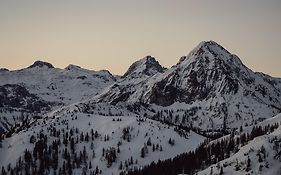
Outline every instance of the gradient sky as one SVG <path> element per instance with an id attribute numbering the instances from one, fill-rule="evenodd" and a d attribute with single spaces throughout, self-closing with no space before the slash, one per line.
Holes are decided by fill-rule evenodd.
<path id="1" fill-rule="evenodd" d="M 123 74 L 133 62 L 147 55 L 153 55 L 164 67 L 170 67 L 178 62 L 180 57 L 189 53 L 200 41 L 209 40 L 214 40 L 231 52 L 239 56 L 245 65 L 256 71 L 260 71 L 275 76 L 281 77 L 281 59 L 280 55 L 281 37 L 281 0 L 276 0 L 0 0 L 0 67 L 5 67 L 12 70 L 29 66 L 36 60 L 42 60 L 50 62 L 56 67 L 64 68 L 69 64 L 75 64 L 93 70 L 107 69 L 114 74 Z"/>

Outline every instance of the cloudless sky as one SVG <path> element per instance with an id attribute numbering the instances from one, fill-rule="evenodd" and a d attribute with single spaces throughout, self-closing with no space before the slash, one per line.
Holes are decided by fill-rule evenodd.
<path id="1" fill-rule="evenodd" d="M 275 76 L 281 77 L 281 0 L 275 0 L 0 0 L 0 67 L 5 67 L 12 70 L 29 66 L 36 60 L 43 60 L 51 63 L 56 67 L 64 68 L 69 64 L 75 64 L 93 70 L 107 69 L 114 74 L 123 74 L 133 62 L 147 55 L 153 55 L 164 67 L 170 67 L 178 62 L 180 57 L 187 54 L 200 42 L 206 40 L 214 40 L 231 52 L 239 56 L 245 65 L 256 71 L 260 71 Z"/>

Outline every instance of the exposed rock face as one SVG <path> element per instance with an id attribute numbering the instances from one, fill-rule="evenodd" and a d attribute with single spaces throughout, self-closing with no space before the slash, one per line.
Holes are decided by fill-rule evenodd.
<path id="1" fill-rule="evenodd" d="M 216 93 L 222 94 L 236 94 L 239 89 L 239 85 L 240 73 L 244 67 L 239 59 L 232 55 L 222 47 L 213 42 L 203 42 L 187 56 L 182 57 L 177 65 L 170 70 L 169 74 L 163 76 L 162 80 L 155 83 L 152 89 L 152 92 L 150 98 L 150 103 L 153 103 L 164 106 L 170 105 L 177 101 L 182 102 L 191 103 L 197 100 L 202 100 L 210 98 L 216 95 Z M 247 75 L 244 79 L 248 79 Z"/>
<path id="2" fill-rule="evenodd" d="M 45 110 L 49 110 L 51 105 L 50 103 L 45 101 L 41 99 L 37 96 L 33 94 L 32 94 L 24 87 L 19 85 L 13 84 L 5 84 L 7 85 L 0 86 L 0 108 L 6 107 L 11 108 L 18 108 L 27 110 L 33 112 L 39 112 Z"/>

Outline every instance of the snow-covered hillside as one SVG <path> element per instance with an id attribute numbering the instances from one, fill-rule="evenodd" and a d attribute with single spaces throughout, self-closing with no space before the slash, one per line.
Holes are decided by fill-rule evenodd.
<path id="1" fill-rule="evenodd" d="M 198 175 L 207 175 L 211 173 L 213 175 L 222 173 L 226 175 L 229 174 L 233 175 L 252 174 L 275 175 L 281 174 L 281 114 L 280 114 L 270 119 L 266 120 L 258 125 L 264 127 L 270 125 L 279 124 L 279 127 L 269 134 L 265 134 L 255 138 L 246 145 L 240 147 L 238 152 L 234 154 L 230 157 L 217 163 L 198 173 Z M 250 129 L 247 127 L 246 132 Z"/>
<path id="2" fill-rule="evenodd" d="M 40 119 L 32 126 L 11 137 L 4 140 L 0 152 L 0 165 L 6 167 L 10 164 L 11 167 L 15 167 L 18 163 L 19 158 L 25 159 L 26 149 L 32 154 L 38 145 L 46 138 L 46 145 L 43 152 L 49 152 L 44 159 L 49 159 L 54 161 L 55 154 L 58 158 L 56 173 L 59 174 L 59 169 L 63 170 L 63 162 L 67 163 L 66 153 L 70 156 L 72 160 L 85 150 L 86 152 L 86 158 L 80 163 L 75 162 L 70 162 L 72 170 L 75 174 L 82 174 L 82 171 L 90 172 L 96 170 L 96 166 L 104 174 L 119 174 L 119 172 L 124 171 L 149 164 L 151 162 L 165 159 L 176 156 L 176 155 L 196 148 L 205 138 L 191 131 L 182 136 L 178 132 L 174 131 L 175 127 L 170 127 L 159 122 L 148 119 L 135 116 L 102 116 L 79 113 L 70 113 L 66 115 L 60 115 L 53 118 L 50 116 L 44 119 Z M 60 142 L 58 145 L 58 152 L 53 154 L 54 142 Z M 114 160 L 109 159 L 106 155 L 114 151 Z M 53 174 L 54 170 L 52 167 L 54 165 L 50 162 L 49 173 Z M 37 161 L 39 166 L 40 159 L 36 160 L 32 157 L 32 161 Z M 38 165 L 37 170 L 41 169 Z M 30 168 L 30 172 L 33 170 Z"/>
<path id="3" fill-rule="evenodd" d="M 196 150 L 178 155 L 172 159 L 168 159 L 164 161 L 158 161 L 157 163 L 153 163 L 141 169 L 137 169 L 127 174 L 129 175 L 137 175 L 154 174 L 163 175 L 167 174 L 172 175 L 184 174 L 219 175 L 227 174 L 225 175 L 242 174 L 246 175 L 253 174 L 268 174 L 279 175 L 281 171 L 281 163 L 280 165 L 281 157 L 281 114 L 280 114 L 272 118 L 266 120 L 252 127 L 241 128 L 232 131 L 229 135 L 213 140 L 208 140 L 198 146 Z"/>

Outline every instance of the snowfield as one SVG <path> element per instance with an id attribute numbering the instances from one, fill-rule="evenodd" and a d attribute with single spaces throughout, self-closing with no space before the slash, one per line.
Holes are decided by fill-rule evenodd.
<path id="1" fill-rule="evenodd" d="M 176 156 L 178 154 L 195 149 L 205 138 L 191 131 L 186 137 L 183 137 L 173 130 L 174 128 L 153 120 L 140 118 L 133 116 L 100 116 L 77 113 L 73 115 L 73 114 L 58 116 L 54 119 L 44 119 L 38 120 L 38 124 L 27 129 L 3 141 L 3 146 L 0 150 L 0 165 L 6 166 L 10 163 L 14 166 L 19 156 L 23 156 L 24 149 L 32 150 L 34 148 L 34 144 L 29 143 L 31 135 L 42 133 L 48 134 L 48 126 L 54 126 L 58 130 L 63 130 L 68 131 L 67 128 L 79 128 L 79 132 L 90 133 L 92 129 L 99 133 L 99 138 L 93 141 L 79 143 L 75 149 L 77 153 L 82 150 L 85 145 L 89 159 L 94 167 L 97 166 L 102 170 L 103 174 L 119 174 L 120 161 L 124 162 L 133 158 L 134 162 L 138 161 L 128 168 L 141 167 L 155 161 L 162 160 Z M 120 149 L 120 153 L 117 154 L 117 158 L 110 168 L 107 168 L 107 164 L 102 154 L 102 149 L 106 149 L 110 147 L 117 147 L 118 142 L 121 142 Z M 148 146 L 148 152 L 143 159 L 141 156 L 141 149 L 147 142 L 150 137 L 151 144 L 157 145 L 158 143 L 162 148 L 162 152 L 160 149 L 153 151 L 152 146 Z M 129 142 L 121 138 L 124 128 L 129 128 L 131 137 Z M 171 138 L 176 142 L 173 146 L 168 143 L 169 138 Z M 48 141 L 49 143 L 57 138 L 49 136 Z M 80 174 L 81 170 L 77 169 L 73 172 Z M 60 149 L 63 153 L 65 147 L 61 145 Z M 109 136 L 109 140 L 104 141 L 105 136 Z M 95 153 L 95 159 L 92 156 L 93 149 Z M 71 120 L 74 116 L 78 119 Z M 92 142 L 94 146 L 91 148 Z M 122 121 L 116 121 L 120 119 Z"/>

